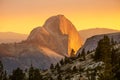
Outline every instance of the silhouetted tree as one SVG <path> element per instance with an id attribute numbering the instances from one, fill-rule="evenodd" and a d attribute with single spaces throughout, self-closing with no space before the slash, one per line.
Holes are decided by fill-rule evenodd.
<path id="1" fill-rule="evenodd" d="M 54 65 L 52 64 L 51 63 L 50 69 L 54 69 Z"/>
<path id="2" fill-rule="evenodd" d="M 77 57 L 78 58 L 82 57 L 81 56 L 81 54 L 80 51 Z"/>
<path id="3" fill-rule="evenodd" d="M 86 60 L 86 55 L 84 47 L 81 53 L 81 57 L 84 59 L 82 60 Z"/>
<path id="4" fill-rule="evenodd" d="M 4 71 L 3 80 L 8 80 L 7 74 L 6 71 Z"/>
<path id="5" fill-rule="evenodd" d="M 60 65 L 64 65 L 64 60 L 62 58 L 60 61 Z"/>
<path id="6" fill-rule="evenodd" d="M 21 69 L 19 68 L 15 69 L 17 70 L 13 70 L 13 72 L 11 76 L 10 75 L 10 80 L 25 80 L 25 75 Z"/>
<path id="7" fill-rule="evenodd" d="M 111 49 L 110 40 L 108 36 L 104 36 L 104 38 L 99 41 L 98 44 L 97 49 L 96 47 L 95 57 L 94 57 L 96 61 L 104 61 L 104 63 L 106 59 L 110 58 Z M 107 57 L 109 58 L 106 58 Z"/>
<path id="8" fill-rule="evenodd" d="M 58 62 L 55 67 L 55 68 L 59 74 L 60 71 L 60 66 Z"/>
<path id="9" fill-rule="evenodd" d="M 77 73 L 76 72 L 78 71 L 75 65 L 73 68 L 73 72 Z"/>
<path id="10" fill-rule="evenodd" d="M 29 80 L 42 80 L 42 75 L 41 77 L 40 70 L 38 69 L 34 69 L 32 65 L 31 66 L 29 70 Z"/>
<path id="11" fill-rule="evenodd" d="M 3 66 L 3 65 L 1 61 L 0 62 L 0 80 L 3 80 L 3 76 L 4 74 L 3 71 L 4 73 Z"/>
<path id="12" fill-rule="evenodd" d="M 112 48 L 109 37 L 108 36 L 104 36 L 104 38 L 99 41 L 98 44 L 97 49 L 96 47 L 95 57 L 94 57 L 96 61 L 102 61 L 106 64 L 105 65 L 104 73 L 103 73 L 101 78 L 103 78 L 99 80 L 114 80 L 114 74 L 112 70 L 112 63 L 111 65 L 112 59 L 111 60 L 112 51 L 111 50 Z"/>
<path id="13" fill-rule="evenodd" d="M 1 61 L 0 62 L 0 80 L 3 80 L 3 65 Z"/>
<path id="14" fill-rule="evenodd" d="M 71 57 L 75 57 L 75 53 L 74 49 L 72 49 L 70 55 Z"/>
<path id="15" fill-rule="evenodd" d="M 34 69 L 32 65 L 31 66 L 29 69 L 29 80 L 34 80 Z"/>
<path id="16" fill-rule="evenodd" d="M 111 41 L 111 45 L 115 45 L 115 42 L 112 36 Z"/>
<path id="17" fill-rule="evenodd" d="M 65 56 L 64 61 L 65 65 L 66 64 L 70 62 L 68 57 Z"/>
<path id="18" fill-rule="evenodd" d="M 42 80 L 42 75 L 41 77 L 40 70 L 38 69 L 34 69 L 34 80 Z"/>
<path id="19" fill-rule="evenodd" d="M 88 54 L 91 52 L 88 50 L 87 53 Z"/>

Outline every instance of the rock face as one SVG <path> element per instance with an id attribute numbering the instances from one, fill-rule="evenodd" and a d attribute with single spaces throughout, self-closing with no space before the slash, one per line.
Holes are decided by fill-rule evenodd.
<path id="1" fill-rule="evenodd" d="M 31 33 L 27 40 L 28 42 L 33 43 L 35 44 L 37 41 L 37 45 L 39 45 L 41 47 L 48 47 L 50 49 L 55 51 L 56 52 L 61 54 L 62 55 L 69 55 L 70 57 L 71 49 L 74 49 L 76 51 L 81 47 L 82 43 L 79 35 L 73 24 L 66 18 L 62 15 L 58 15 L 56 16 L 50 17 L 45 23 L 43 26 L 44 27 L 39 27 L 34 29 Z"/>
<path id="2" fill-rule="evenodd" d="M 32 63 L 34 67 L 39 67 L 37 68 L 45 69 L 49 67 L 52 62 L 53 64 L 57 62 L 62 58 L 65 56 L 70 56 L 70 53 L 73 48 L 76 51 L 80 48 L 82 43 L 80 38 L 79 34 L 71 22 L 62 15 L 58 15 L 56 16 L 50 17 L 45 23 L 43 26 L 44 27 L 38 27 L 32 30 L 30 34 L 27 39 L 28 40 L 23 41 L 20 43 L 2 44 L 0 46 L 0 57 L 4 65 L 7 72 L 11 72 L 14 69 L 18 67 L 23 68 L 23 69 L 28 68 Z"/>
<path id="3" fill-rule="evenodd" d="M 87 39 L 85 43 L 80 49 L 77 53 L 77 54 L 81 53 L 82 49 L 84 48 L 86 52 L 89 51 L 95 50 L 97 46 L 98 41 L 104 37 L 104 35 L 107 35 L 109 38 L 113 38 L 115 40 L 113 41 L 120 42 L 120 32 L 118 32 L 116 33 L 104 34 L 100 35 L 96 35 L 91 37 Z"/>

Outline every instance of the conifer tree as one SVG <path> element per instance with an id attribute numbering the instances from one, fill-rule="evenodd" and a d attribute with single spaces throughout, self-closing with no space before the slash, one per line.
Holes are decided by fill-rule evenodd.
<path id="1" fill-rule="evenodd" d="M 38 69 L 34 69 L 32 65 L 31 66 L 29 70 L 29 80 L 42 80 L 42 75 L 41 77 L 40 70 Z"/>
<path id="2" fill-rule="evenodd" d="M 31 66 L 29 69 L 29 80 L 34 80 L 34 69 L 32 65 Z"/>
<path id="3" fill-rule="evenodd" d="M 79 53 L 77 57 L 78 58 L 80 58 L 81 57 L 81 53 Z"/>
<path id="4" fill-rule="evenodd" d="M 3 71 L 4 73 L 3 66 L 3 65 L 1 61 L 0 62 L 0 80 L 3 80 L 3 76 L 4 74 Z"/>
<path id="5" fill-rule="evenodd" d="M 111 45 L 115 45 L 115 42 L 112 36 L 111 41 Z"/>
<path id="6" fill-rule="evenodd" d="M 86 55 L 84 47 L 81 54 L 81 57 L 84 59 L 82 60 L 86 60 Z"/>
<path id="7" fill-rule="evenodd" d="M 8 80 L 7 74 L 6 71 L 4 71 L 3 80 Z"/>
<path id="8" fill-rule="evenodd" d="M 75 65 L 73 68 L 73 72 L 77 73 L 76 72 L 78 71 Z"/>
<path id="9" fill-rule="evenodd" d="M 52 64 L 51 63 L 50 69 L 54 69 L 54 65 Z"/>
<path id="10" fill-rule="evenodd" d="M 95 57 L 94 57 L 96 61 L 103 61 L 104 62 L 109 60 L 111 56 L 111 49 L 110 40 L 108 36 L 104 36 L 104 38 L 99 41 L 98 44 L 97 49 L 96 47 Z"/>
<path id="11" fill-rule="evenodd" d="M 94 57 L 96 61 L 102 61 L 106 64 L 105 65 L 104 73 L 103 73 L 101 78 L 103 78 L 99 80 L 113 80 L 114 78 L 114 74 L 112 70 L 112 67 L 111 60 L 112 62 L 111 57 L 111 53 L 112 55 L 111 50 L 111 46 L 112 48 L 109 37 L 108 36 L 104 36 L 104 38 L 99 41 L 98 44 L 97 49 L 96 47 L 95 57 Z"/>
<path id="12" fill-rule="evenodd" d="M 75 57 L 75 53 L 74 49 L 72 49 L 70 55 L 70 57 Z"/>
<path id="13" fill-rule="evenodd" d="M 25 74 L 22 72 L 24 71 L 19 68 L 15 69 L 17 70 L 13 70 L 13 72 L 11 76 L 10 75 L 10 80 L 25 80 Z"/>
<path id="14" fill-rule="evenodd" d="M 41 77 L 40 70 L 38 69 L 34 69 L 34 80 L 42 80 L 42 75 Z"/>
<path id="15" fill-rule="evenodd" d="M 61 66 L 65 64 L 64 63 L 63 59 L 61 59 L 60 64 Z"/>
<path id="16" fill-rule="evenodd" d="M 88 50 L 87 53 L 88 54 L 91 52 Z"/>
<path id="17" fill-rule="evenodd" d="M 60 66 L 58 62 L 55 67 L 55 68 L 59 74 L 60 71 Z"/>
<path id="18" fill-rule="evenodd" d="M 65 56 L 64 61 L 65 64 L 69 63 L 69 58 Z"/>

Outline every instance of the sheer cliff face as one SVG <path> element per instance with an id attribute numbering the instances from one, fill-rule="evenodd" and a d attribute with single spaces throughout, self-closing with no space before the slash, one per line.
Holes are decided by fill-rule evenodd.
<path id="1" fill-rule="evenodd" d="M 82 43 L 78 32 L 75 28 L 73 24 L 66 18 L 62 15 L 59 15 L 51 17 L 45 22 L 46 23 L 42 26 L 44 27 L 39 27 L 34 29 L 31 33 L 27 40 L 28 42 L 35 43 L 38 45 L 40 46 L 38 47 L 46 47 L 51 49 L 58 53 L 63 55 L 67 55 L 70 56 L 71 49 L 74 49 L 76 51 L 80 48 Z"/>

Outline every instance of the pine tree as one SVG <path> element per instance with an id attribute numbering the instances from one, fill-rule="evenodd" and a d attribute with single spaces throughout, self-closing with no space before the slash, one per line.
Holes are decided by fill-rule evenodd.
<path id="1" fill-rule="evenodd" d="M 25 75 L 21 69 L 19 68 L 17 68 L 17 69 L 13 71 L 12 75 L 10 76 L 10 80 L 25 80 Z"/>
<path id="2" fill-rule="evenodd" d="M 34 69 L 32 65 L 31 66 L 29 69 L 29 80 L 34 80 Z"/>
<path id="3" fill-rule="evenodd" d="M 7 74 L 6 71 L 4 71 L 3 80 L 8 80 Z"/>
<path id="4" fill-rule="evenodd" d="M 57 63 L 55 67 L 55 68 L 57 71 L 57 73 L 60 73 L 61 71 L 59 63 Z"/>
<path id="5" fill-rule="evenodd" d="M 75 65 L 73 68 L 73 72 L 77 73 L 76 72 L 78 71 Z"/>
<path id="6" fill-rule="evenodd" d="M 64 63 L 63 59 L 61 59 L 60 64 L 61 66 L 65 64 Z"/>
<path id="7" fill-rule="evenodd" d="M 112 72 L 115 74 L 114 77 L 116 80 L 120 80 L 119 73 L 120 75 L 120 51 L 119 53 L 120 48 L 119 48 L 114 49 L 113 47 L 112 51 L 111 60 L 112 68 Z"/>
<path id="8" fill-rule="evenodd" d="M 86 55 L 84 47 L 81 53 L 81 57 L 84 59 L 82 60 L 86 60 Z"/>
<path id="9" fill-rule="evenodd" d="M 42 80 L 42 75 L 40 74 L 40 70 L 38 69 L 34 69 L 32 65 L 31 66 L 29 70 L 29 80 Z"/>
<path id="10" fill-rule="evenodd" d="M 52 64 L 51 63 L 50 69 L 54 69 L 54 65 Z"/>
<path id="11" fill-rule="evenodd" d="M 115 42 L 112 36 L 111 41 L 111 45 L 115 45 Z"/>
<path id="12" fill-rule="evenodd" d="M 91 52 L 88 50 L 87 53 L 88 54 Z"/>
<path id="13" fill-rule="evenodd" d="M 81 57 L 81 53 L 79 53 L 77 57 L 78 58 L 80 58 Z"/>
<path id="14" fill-rule="evenodd" d="M 109 37 L 108 36 L 104 36 L 104 38 L 99 41 L 98 44 L 97 49 L 96 47 L 95 57 L 94 57 L 96 61 L 103 61 L 105 63 L 105 67 L 104 72 L 102 75 L 103 76 L 99 78 L 103 78 L 99 80 L 113 80 L 114 78 L 114 73 L 112 71 L 112 67 L 111 60 L 112 62 L 111 55 L 112 55 L 111 50 L 111 46 L 112 48 Z"/>
<path id="15" fill-rule="evenodd" d="M 99 41 L 98 44 L 97 49 L 96 47 L 95 58 L 94 56 L 95 60 L 96 61 L 101 61 L 105 62 L 109 60 L 111 56 L 111 49 L 110 40 L 108 36 L 104 36 L 104 38 Z"/>
<path id="16" fill-rule="evenodd" d="M 3 76 L 4 72 L 3 74 L 4 69 L 3 71 L 3 65 L 1 61 L 0 62 L 0 80 L 3 80 Z"/>
<path id="17" fill-rule="evenodd" d="M 34 69 L 34 80 L 42 80 L 42 75 L 41 77 L 40 70 L 38 69 Z"/>
<path id="18" fill-rule="evenodd" d="M 66 64 L 70 62 L 68 57 L 65 56 L 64 61 L 65 65 Z"/>
<path id="19" fill-rule="evenodd" d="M 74 49 L 72 49 L 70 55 L 70 57 L 75 57 L 75 53 Z"/>
<path id="20" fill-rule="evenodd" d="M 59 63 L 57 63 L 55 67 L 56 69 L 60 68 Z"/>

